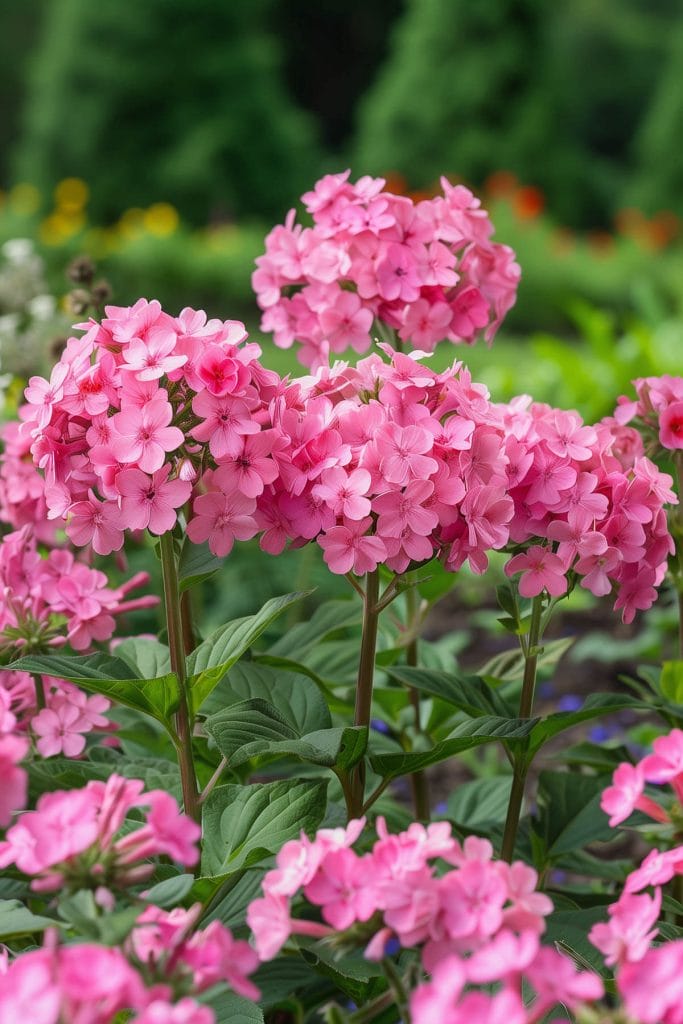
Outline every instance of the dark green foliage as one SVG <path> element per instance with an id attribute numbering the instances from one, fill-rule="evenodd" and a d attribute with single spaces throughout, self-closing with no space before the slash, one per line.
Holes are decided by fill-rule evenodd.
<path id="1" fill-rule="evenodd" d="M 272 0 L 231 0 L 217 5 L 213 0 L 196 0 L 190 5 L 177 0 L 148 0 L 143 4 L 122 4 L 116 0 L 63 0 L 48 7 L 41 44 L 34 55 L 30 96 L 16 165 L 17 175 L 45 187 L 70 174 L 85 178 L 92 187 L 94 215 L 105 219 L 117 216 L 124 206 L 145 205 L 162 199 L 172 202 L 194 221 L 254 212 L 278 216 L 316 173 L 316 153 L 310 121 L 291 102 L 281 83 L 279 42 L 266 28 Z"/>

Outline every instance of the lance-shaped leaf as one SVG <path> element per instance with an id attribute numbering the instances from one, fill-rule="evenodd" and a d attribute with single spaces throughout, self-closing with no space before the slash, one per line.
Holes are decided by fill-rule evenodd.
<path id="1" fill-rule="evenodd" d="M 211 792 L 204 805 L 203 820 L 204 842 L 202 860 L 202 874 L 210 876 L 228 876 L 255 864 L 278 851 L 288 840 L 298 837 L 300 832 L 312 833 L 323 819 L 326 807 L 326 782 L 289 780 L 246 786 L 230 785 L 218 787 Z"/>
<path id="2" fill-rule="evenodd" d="M 272 757 L 291 756 L 315 764 L 348 770 L 363 756 L 367 743 L 367 729 L 359 727 L 332 727 L 313 731 L 305 734 L 296 729 L 273 705 L 259 697 L 234 704 L 206 720 L 205 728 L 231 767 L 236 767 L 255 757 L 264 756 Z"/>
<path id="3" fill-rule="evenodd" d="M 494 715 L 504 717 L 511 715 L 511 710 L 499 693 L 478 676 L 467 676 L 436 670 L 405 666 L 394 666 L 386 670 L 391 678 L 422 693 L 426 693 L 441 699 L 474 717 Z"/>
<path id="4" fill-rule="evenodd" d="M 137 677 L 130 664 L 121 658 L 98 652 L 82 656 L 72 656 L 59 654 L 39 655 L 28 655 L 11 664 L 8 669 L 53 676 L 73 682 L 87 690 L 105 695 L 112 700 L 150 715 L 168 727 L 179 703 L 179 692 L 177 677 L 170 672 L 158 677 L 147 679 Z"/>
<path id="5" fill-rule="evenodd" d="M 256 614 L 235 620 L 219 628 L 197 647 L 187 658 L 187 671 L 190 681 L 192 709 L 196 711 L 226 673 L 281 613 L 306 596 L 308 592 L 296 592 L 269 600 Z"/>
<path id="6" fill-rule="evenodd" d="M 530 738 L 530 753 L 533 757 L 543 744 L 556 735 L 569 728 L 580 723 L 604 716 L 616 711 L 635 708 L 652 710 L 652 704 L 627 694 L 607 693 L 609 694 L 598 693 L 589 695 L 579 710 L 571 712 L 560 712 L 554 713 L 539 721 L 532 731 Z"/>
<path id="7" fill-rule="evenodd" d="M 223 565 L 224 560 L 212 554 L 207 543 L 200 544 L 192 543 L 189 537 L 185 537 L 180 554 L 178 567 L 179 587 L 181 592 L 188 590 L 199 583 L 212 577 Z"/>
<path id="8" fill-rule="evenodd" d="M 33 914 L 18 900 L 0 900 L 0 940 L 4 941 L 22 936 L 40 932 L 47 928 L 56 924 L 55 920 Z"/>
<path id="9" fill-rule="evenodd" d="M 337 599 L 326 602 L 318 608 L 307 622 L 298 623 L 273 645 L 267 652 L 270 656 L 298 659 L 302 658 L 305 652 L 331 637 L 341 629 L 362 624 L 362 608 L 358 600 L 351 599 Z"/>
<path id="10" fill-rule="evenodd" d="M 309 678 L 301 673 L 260 663 L 260 658 L 258 662 L 243 660 L 238 662 L 226 675 L 203 705 L 202 712 L 208 716 L 242 700 L 260 698 L 273 705 L 288 722 L 301 734 L 330 727 L 332 723 L 328 706 L 318 686 Z"/>
<path id="11" fill-rule="evenodd" d="M 496 740 L 509 741 L 521 740 L 528 736 L 538 719 L 514 719 L 492 716 L 473 719 L 460 724 L 451 735 L 428 750 L 390 754 L 383 754 L 371 757 L 370 762 L 373 770 L 384 777 L 393 778 L 420 770 L 476 746 Z"/>

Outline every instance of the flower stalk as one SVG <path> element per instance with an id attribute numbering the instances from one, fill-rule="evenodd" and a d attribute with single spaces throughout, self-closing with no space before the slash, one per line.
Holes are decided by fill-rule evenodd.
<path id="1" fill-rule="evenodd" d="M 525 662 L 519 708 L 519 718 L 530 718 L 532 714 L 537 671 L 537 663 L 542 635 L 543 593 L 533 597 L 530 626 L 527 638 L 519 637 Z M 510 863 L 513 858 L 529 763 L 525 743 L 515 754 L 513 760 L 513 778 L 504 830 L 501 852 L 502 859 Z"/>
<path id="2" fill-rule="evenodd" d="M 176 717 L 176 744 L 185 813 L 195 821 L 199 820 L 201 814 L 192 749 L 192 733 L 186 663 L 186 655 L 177 566 L 173 535 L 168 531 L 160 536 L 160 548 L 164 595 L 164 601 L 171 665 L 178 681 L 180 699 Z"/>
<path id="3" fill-rule="evenodd" d="M 366 574 L 364 593 L 361 647 L 356 691 L 354 721 L 354 725 L 369 727 L 370 723 L 376 647 L 379 617 L 379 571 L 375 570 Z M 349 789 L 348 809 L 350 818 L 360 817 L 364 803 L 366 768 L 363 760 L 352 771 Z"/>
<path id="4" fill-rule="evenodd" d="M 408 633 L 410 638 L 406 648 L 406 665 L 416 668 L 419 663 L 418 635 L 420 611 L 419 602 L 419 594 L 414 584 L 406 592 L 406 617 Z M 410 779 L 415 816 L 419 820 L 426 821 L 430 819 L 431 812 L 428 781 L 424 771 L 420 770 L 411 774 Z M 418 735 L 422 733 L 421 710 L 421 705 L 419 693 L 414 687 L 409 687 L 409 696 L 415 717 L 415 730 Z"/>

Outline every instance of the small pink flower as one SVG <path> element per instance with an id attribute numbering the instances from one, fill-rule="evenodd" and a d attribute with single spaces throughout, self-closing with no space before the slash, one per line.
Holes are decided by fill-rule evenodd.
<path id="1" fill-rule="evenodd" d="M 201 543 L 208 540 L 210 550 L 218 557 L 226 556 L 232 549 L 235 539 L 248 540 L 255 536 L 258 528 L 254 515 L 256 504 L 255 500 L 238 493 L 228 495 L 220 491 L 213 491 L 195 498 L 193 509 L 193 517 L 187 525 L 187 534 L 194 543 Z"/>
<path id="2" fill-rule="evenodd" d="M 147 473 L 153 473 L 162 468 L 167 452 L 175 451 L 185 440 L 183 433 L 176 427 L 170 426 L 173 414 L 172 408 L 163 391 L 159 396 L 148 402 L 140 409 L 134 407 L 125 409 L 113 417 L 113 422 L 116 432 L 111 439 L 111 447 L 114 455 L 118 461 L 124 464 L 136 463 L 139 469 Z"/>
<path id="3" fill-rule="evenodd" d="M 674 450 L 683 449 L 683 401 L 676 401 L 667 406 L 665 410 L 661 413 L 659 423 L 660 423 L 659 438 L 661 445 L 670 450 Z"/>
<path id="4" fill-rule="evenodd" d="M 87 743 L 80 727 L 80 713 L 77 707 L 70 703 L 64 703 L 53 710 L 48 708 L 42 709 L 32 720 L 31 727 L 34 734 L 39 737 L 36 744 L 39 753 L 44 757 L 50 757 L 62 753 L 67 757 L 76 757 L 82 753 Z"/>
<path id="5" fill-rule="evenodd" d="M 113 502 L 99 502 L 91 489 L 88 499 L 75 503 L 69 507 L 69 520 L 66 531 L 73 544 L 81 546 L 91 543 L 95 552 L 101 555 L 107 555 L 114 551 L 119 551 L 123 544 L 123 525 L 121 511 Z"/>
<path id="6" fill-rule="evenodd" d="M 353 570 L 356 575 L 363 575 L 376 569 L 378 564 L 386 558 L 386 548 L 382 539 L 365 533 L 373 521 L 369 517 L 359 521 L 347 520 L 346 525 L 333 527 L 318 537 L 317 541 L 324 552 L 324 560 L 333 573 L 345 574 Z"/>
<path id="7" fill-rule="evenodd" d="M 126 528 L 133 529 L 149 529 L 152 534 L 160 535 L 173 528 L 177 518 L 176 509 L 183 505 L 190 497 L 192 487 L 189 482 L 177 479 L 169 480 L 171 465 L 167 463 L 150 477 L 139 469 L 125 469 L 116 476 L 116 486 L 121 498 L 121 512 Z"/>
<path id="8" fill-rule="evenodd" d="M 522 573 L 519 582 L 519 593 L 525 597 L 533 597 L 538 595 L 545 589 L 552 596 L 560 596 L 567 592 L 567 583 L 564 562 L 548 548 L 538 545 L 534 545 L 525 552 L 514 557 L 505 565 L 505 574 L 510 577 L 521 571 Z"/>

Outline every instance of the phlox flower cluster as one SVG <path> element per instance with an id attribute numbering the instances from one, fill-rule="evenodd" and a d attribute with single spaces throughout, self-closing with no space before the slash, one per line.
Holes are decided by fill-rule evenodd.
<path id="1" fill-rule="evenodd" d="M 313 377 L 292 381 L 273 405 L 273 422 L 282 446 L 274 453 L 280 474 L 265 491 L 258 518 L 262 532 L 261 547 L 277 554 L 289 539 L 296 546 L 316 539 L 332 572 L 366 574 L 382 563 L 397 573 L 440 554 L 447 568 L 455 571 L 467 558 L 475 572 L 483 572 L 488 564 L 486 552 L 505 546 L 514 502 L 506 495 L 507 479 L 503 437 L 488 422 L 491 418 L 488 392 L 457 363 L 439 375 L 418 360 L 383 346 L 388 362 L 375 353 L 353 368 L 340 364 Z"/>
<path id="2" fill-rule="evenodd" d="M 0 437 L 5 444 L 0 455 L 0 520 L 17 530 L 29 524 L 38 542 L 53 546 L 56 540 L 57 523 L 49 518 L 44 493 L 45 481 L 34 464 L 31 452 L 31 439 L 22 432 L 20 422 L 12 421 L 5 424 L 0 431 Z"/>
<path id="3" fill-rule="evenodd" d="M 609 817 L 609 826 L 614 827 L 625 821 L 636 809 L 661 823 L 683 822 L 683 730 L 674 729 L 667 734 L 656 738 L 653 743 L 653 752 L 646 755 L 635 764 L 623 761 L 613 773 L 612 785 L 603 792 L 600 806 Z M 671 787 L 657 800 L 645 793 L 646 785 Z M 679 851 L 679 861 L 672 860 L 672 878 L 675 864 L 683 874 L 683 851 Z"/>
<path id="4" fill-rule="evenodd" d="M 27 797 L 27 773 L 21 766 L 21 762 L 27 754 L 29 745 L 27 739 L 16 734 L 10 729 L 3 728 L 3 719 L 0 719 L 0 828 L 6 827 L 10 822 L 14 812 L 24 807 Z"/>
<path id="5" fill-rule="evenodd" d="M 203 931 L 189 932 L 196 924 L 198 906 L 189 911 L 178 909 L 169 914 L 151 907 L 141 915 L 126 944 L 128 955 L 120 948 L 110 948 L 91 943 L 58 946 L 51 935 L 44 948 L 20 954 L 11 962 L 0 963 L 0 1024 L 14 1024 L 22 1019 L 37 1024 L 110 1024 L 122 1013 L 133 1024 L 216 1024 L 213 1010 L 196 1002 L 192 997 L 219 983 L 229 982 L 236 992 L 257 999 L 259 991 L 246 977 L 258 965 L 258 958 L 246 943 L 234 940 L 229 930 L 216 921 Z"/>
<path id="6" fill-rule="evenodd" d="M 121 549 L 125 529 L 147 529 L 158 536 L 172 529 L 195 484 L 211 488 L 195 505 L 201 511 L 209 505 L 223 524 L 221 553 L 227 553 L 235 537 L 246 539 L 257 533 L 253 515 L 259 490 L 255 480 L 271 480 L 276 470 L 269 454 L 267 403 L 280 385 L 279 377 L 258 364 L 259 346 L 241 344 L 247 336 L 243 325 L 236 321 L 207 320 L 206 314 L 185 308 L 177 318 L 165 313 L 158 302 L 141 299 L 133 307 L 107 307 L 105 320 L 83 324 L 84 335 L 70 338 L 49 379 L 32 377 L 26 390 L 27 405 L 21 409 L 23 435 L 30 437 L 32 456 L 45 475 L 45 497 L 51 518 L 67 518 L 67 534 L 76 546 L 90 544 L 99 555 Z M 188 523 L 188 535 L 195 541 L 205 540 L 202 520 Z M 259 460 L 258 474 L 249 472 L 253 461 Z"/>
<path id="7" fill-rule="evenodd" d="M 640 421 L 663 448 L 675 452 L 683 449 L 683 377 L 665 376 L 641 378 L 633 382 L 638 397 L 635 401 L 625 396 L 620 397 L 614 416 L 617 423 L 623 425 L 636 420 Z"/>
<path id="8" fill-rule="evenodd" d="M 31 887 L 36 891 L 52 892 L 65 887 L 98 889 L 123 888 L 145 882 L 155 869 L 149 857 L 166 856 L 189 868 L 198 861 L 197 842 L 201 833 L 200 827 L 179 811 L 177 801 L 163 790 L 144 791 L 144 783 L 139 780 L 123 778 L 114 774 L 105 782 L 91 781 L 82 789 L 45 793 L 39 798 L 35 810 L 23 812 L 8 830 L 4 841 L 0 843 L 0 868 L 13 864 L 23 873 L 32 877 Z M 128 813 L 136 807 L 144 817 L 140 827 L 119 836 Z"/>
<path id="9" fill-rule="evenodd" d="M 3 537 L 0 543 L 0 587 L 3 597 L 0 607 L 0 651 L 14 656 L 68 643 L 76 650 L 85 650 L 94 642 L 107 641 L 115 630 L 115 616 L 133 610 L 156 605 L 159 599 L 151 595 L 127 601 L 126 596 L 133 589 L 148 582 L 149 575 L 141 572 L 116 589 L 109 588 L 106 574 L 77 560 L 70 550 L 53 548 L 44 559 L 38 551 L 34 533 L 27 526 Z"/>
<path id="10" fill-rule="evenodd" d="M 266 237 L 266 253 L 258 258 L 252 282 L 262 314 L 261 330 L 272 332 L 277 345 L 284 348 L 300 342 L 299 361 L 314 369 L 326 363 L 329 353 L 340 353 L 350 348 L 363 354 L 370 346 L 374 320 L 381 336 L 385 327 L 395 331 L 411 347 L 430 352 L 441 339 L 472 344 L 481 330 L 489 343 L 507 311 L 514 304 L 520 271 L 511 248 L 491 241 L 493 228 L 487 213 L 468 189 L 441 179 L 443 195 L 417 202 L 384 190 L 385 180 L 365 177 L 353 184 L 347 172 L 325 176 L 301 198 L 314 223 L 309 228 L 295 222 L 295 210 Z"/>
<path id="11" fill-rule="evenodd" d="M 638 868 L 628 875 L 620 898 L 608 908 L 609 921 L 593 925 L 588 938 L 603 954 L 607 965 L 615 969 L 616 986 L 628 1018 L 646 1024 L 681 1024 L 683 1020 L 683 940 L 670 941 L 653 946 L 660 930 L 656 926 L 662 906 L 662 886 L 671 880 L 676 873 L 683 873 L 683 846 L 663 852 L 653 849 Z M 641 762 L 647 775 L 660 776 L 659 781 L 678 782 L 678 795 L 683 774 L 680 770 L 683 747 L 683 732 L 676 730 L 655 741 L 655 751 Z M 606 790 L 603 799 L 603 809 L 617 800 L 619 785 Z M 634 806 L 648 813 L 636 799 Z M 642 891 L 652 887 L 652 895 Z"/>
<path id="12" fill-rule="evenodd" d="M 551 900 L 536 891 L 537 872 L 520 861 L 511 865 L 493 859 L 493 849 L 489 841 L 469 836 L 462 845 L 452 836 L 450 824 L 442 821 L 425 827 L 415 822 L 404 833 L 390 835 L 382 818 L 377 821 L 378 839 L 369 853 L 359 855 L 352 848 L 363 828 L 363 820 L 351 821 L 346 829 L 322 829 L 312 841 L 306 837 L 286 843 L 276 857 L 276 868 L 268 872 L 263 881 L 264 896 L 250 903 L 247 916 L 261 959 L 272 959 L 293 933 L 325 937 L 352 929 L 366 944 L 365 957 L 380 960 L 387 952 L 400 947 L 420 947 L 423 965 L 430 971 L 451 954 L 473 954 L 495 936 L 514 945 L 524 935 L 538 936 L 545 929 L 544 918 L 552 909 Z M 291 901 L 300 893 L 308 905 L 318 907 L 322 922 L 292 917 Z M 436 870 L 436 861 L 446 862 L 452 868 L 444 874 Z"/>
<path id="13" fill-rule="evenodd" d="M 623 438 L 607 424 L 585 426 L 577 413 L 558 410 L 523 397 L 496 408 L 505 437 L 509 494 L 514 503 L 514 516 L 509 525 L 511 542 L 526 547 L 506 564 L 505 571 L 510 576 L 520 573 L 519 592 L 526 598 L 545 592 L 554 597 L 567 593 L 569 573 L 597 597 L 615 593 L 615 610 L 622 610 L 623 621 L 631 623 L 637 610 L 648 609 L 656 599 L 656 587 L 662 582 L 667 570 L 667 557 L 674 549 L 664 505 L 677 502 L 671 479 L 643 455 L 622 462 Z"/>

